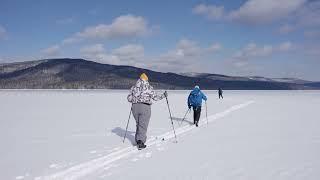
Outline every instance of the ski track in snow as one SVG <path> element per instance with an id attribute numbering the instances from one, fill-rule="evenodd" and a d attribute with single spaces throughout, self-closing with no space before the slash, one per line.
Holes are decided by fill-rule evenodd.
<path id="1" fill-rule="evenodd" d="M 85 162 L 79 164 L 71 167 L 67 169 L 50 175 L 40 176 L 35 178 L 35 180 L 41 180 L 64 179 L 73 180 L 85 177 L 101 169 L 108 170 L 113 167 L 112 163 L 116 161 L 127 157 L 133 154 L 140 152 L 135 146 L 126 147 L 121 149 L 119 148 L 114 148 L 115 151 L 105 156 L 101 157 Z M 233 106 L 222 112 L 214 114 L 208 117 L 208 123 L 209 123 L 221 118 L 229 114 L 234 111 L 241 109 L 255 102 L 253 101 L 249 101 L 244 103 Z M 155 137 L 151 137 L 146 143 L 148 148 L 155 146 L 159 148 L 159 144 L 165 139 L 167 141 L 175 138 L 173 130 L 160 135 Z M 178 136 L 186 133 L 190 131 L 196 126 L 188 124 L 188 125 L 183 126 L 176 129 L 176 135 Z M 207 124 L 205 117 L 199 123 L 199 127 L 203 126 Z M 151 152 L 146 152 L 143 157 L 149 158 L 153 155 Z M 130 160 L 133 162 L 138 160 L 136 157 Z"/>

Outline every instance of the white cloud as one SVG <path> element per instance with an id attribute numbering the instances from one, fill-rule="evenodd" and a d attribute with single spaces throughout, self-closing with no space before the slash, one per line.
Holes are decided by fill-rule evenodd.
<path id="1" fill-rule="evenodd" d="M 177 56 L 183 57 L 190 56 L 196 56 L 200 54 L 201 49 L 197 44 L 195 41 L 193 41 L 186 39 L 182 39 L 177 43 L 176 48 L 176 49 L 171 53 Z"/>
<path id="2" fill-rule="evenodd" d="M 309 3 L 308 3 L 296 13 L 297 25 L 301 26 L 302 27 L 315 27 L 320 26 L 320 1 L 309 1 Z"/>
<path id="3" fill-rule="evenodd" d="M 92 45 L 86 46 L 80 49 L 80 52 L 83 54 L 98 54 L 105 53 L 106 51 L 103 45 L 104 44 L 96 44 Z"/>
<path id="4" fill-rule="evenodd" d="M 93 56 L 88 56 L 88 58 L 93 58 L 92 60 L 96 61 L 103 64 L 108 64 L 121 65 L 121 59 L 120 61 L 119 57 L 109 54 L 105 54 L 104 53 L 100 54 L 96 54 Z"/>
<path id="5" fill-rule="evenodd" d="M 244 68 L 248 65 L 248 62 L 246 61 L 236 61 L 232 64 L 237 67 L 241 68 L 245 67 Z"/>
<path id="6" fill-rule="evenodd" d="M 211 5 L 205 4 L 200 4 L 196 6 L 192 10 L 194 14 L 203 15 L 207 17 L 208 19 L 219 20 L 225 16 L 224 7 L 222 6 Z"/>
<path id="7" fill-rule="evenodd" d="M 7 36 L 7 32 L 5 28 L 4 27 L 0 25 L 0 39 L 5 39 Z"/>
<path id="8" fill-rule="evenodd" d="M 197 42 L 187 39 L 181 39 L 177 44 L 175 49 L 169 52 L 170 55 L 176 57 L 190 57 L 201 56 L 210 53 L 216 52 L 222 49 L 222 47 L 220 44 L 216 43 L 208 47 L 200 47 L 197 43 Z"/>
<path id="9" fill-rule="evenodd" d="M 155 70 L 172 72 L 195 71 L 196 69 L 200 69 L 203 67 L 199 64 L 211 54 L 215 53 L 222 49 L 222 47 L 220 44 L 216 43 L 208 47 L 201 47 L 194 41 L 187 39 L 180 39 L 177 43 L 175 48 L 165 53 L 153 58 L 151 62 L 147 67 Z"/>
<path id="10" fill-rule="evenodd" d="M 60 54 L 60 46 L 58 45 L 54 45 L 48 48 L 44 49 L 41 51 L 44 56 L 47 57 L 51 57 L 56 56 Z"/>
<path id="11" fill-rule="evenodd" d="M 231 21 L 248 24 L 267 24 L 287 18 L 295 12 L 305 4 L 308 0 L 281 0 L 281 3 L 277 0 L 248 0 L 237 9 L 226 12 L 223 6 L 219 6 L 206 4 L 200 4 L 194 7 L 192 11 L 196 14 L 201 15 L 213 20 L 218 20 L 225 19 Z"/>
<path id="12" fill-rule="evenodd" d="M 63 41 L 65 43 L 71 43 L 79 41 L 86 39 L 107 39 L 126 38 L 137 37 L 146 35 L 150 33 L 152 28 L 148 26 L 148 25 L 147 21 L 143 18 L 144 17 L 131 15 L 129 14 L 130 15 L 125 15 L 115 18 L 111 24 L 98 24 L 100 25 L 85 28 L 83 31 L 76 33 L 72 36 L 68 38 Z"/>
<path id="13" fill-rule="evenodd" d="M 262 75 L 261 72 L 265 71 L 264 66 L 259 65 L 257 65 L 263 61 L 260 60 L 264 60 L 267 61 L 272 60 L 277 56 L 290 53 L 294 50 L 296 45 L 291 42 L 287 41 L 288 42 L 283 42 L 278 44 L 268 45 L 258 45 L 254 43 L 250 43 L 245 46 L 241 49 L 234 53 L 232 57 L 226 60 L 227 65 L 235 68 L 231 68 L 231 70 L 238 74 L 239 73 L 243 73 L 247 75 L 250 74 L 255 75 L 259 74 Z M 268 73 L 273 72 L 269 68 Z"/>
<path id="14" fill-rule="evenodd" d="M 232 20 L 239 22 L 251 24 L 266 24 L 286 18 L 298 9 L 303 6 L 306 1 L 307 3 L 307 0 L 281 0 L 281 3 L 277 0 L 248 0 L 238 9 L 231 12 L 230 11 L 229 18 Z"/>
<path id="15" fill-rule="evenodd" d="M 221 44 L 217 43 L 216 43 L 214 44 L 213 44 L 205 50 L 208 50 L 206 51 L 212 52 L 216 52 L 221 50 L 222 48 Z"/>
<path id="16" fill-rule="evenodd" d="M 144 57 L 145 56 L 144 51 L 144 47 L 142 45 L 134 44 L 130 44 L 123 46 L 113 50 L 112 53 L 112 54 L 117 56 L 121 59 L 132 61 L 135 60 L 142 60 Z"/>
<path id="17" fill-rule="evenodd" d="M 112 50 L 109 54 L 102 44 L 95 44 L 87 46 L 86 46 L 80 49 L 81 54 L 86 58 L 102 63 L 108 64 L 125 65 L 132 65 L 134 66 L 141 62 L 145 60 L 144 49 L 144 47 L 140 45 L 136 44 L 128 44 Z"/>
<path id="18" fill-rule="evenodd" d="M 92 44 L 94 45 L 89 45 L 85 46 L 79 50 L 81 54 L 84 58 L 89 59 L 100 63 L 107 64 L 116 64 L 116 65 L 120 64 L 120 59 L 117 57 L 111 54 L 108 54 L 103 45 L 104 44 Z"/>
<path id="19" fill-rule="evenodd" d="M 320 28 L 320 1 L 308 1 L 302 6 L 294 13 L 288 19 L 289 22 L 290 20 L 290 24 L 286 24 L 280 27 L 279 32 L 282 33 L 287 33 L 300 29 L 303 31 L 305 31 L 304 34 L 307 37 L 317 37 L 316 33 L 315 28 Z"/>
<path id="20" fill-rule="evenodd" d="M 274 0 L 246 0 L 241 6 L 232 10 L 227 11 L 223 6 L 219 6 L 214 4 L 198 4 L 192 9 L 192 13 L 203 16 L 211 20 L 218 21 L 231 22 L 238 23 L 246 25 L 276 25 L 275 32 L 282 34 L 288 34 L 292 32 L 296 32 L 298 33 L 302 32 L 304 36 L 310 39 L 320 37 L 319 33 L 317 29 L 320 29 L 320 1 L 314 0 L 280 0 L 282 1 Z"/>
<path id="21" fill-rule="evenodd" d="M 270 55 L 273 51 L 273 47 L 269 45 L 264 45 L 260 47 L 254 43 L 250 43 L 247 45 L 241 50 L 235 53 L 234 58 L 241 60 L 247 60 L 252 58 L 263 57 Z"/>
<path id="22" fill-rule="evenodd" d="M 276 53 L 281 53 L 290 51 L 294 49 L 294 47 L 293 43 L 289 42 L 283 42 L 283 43 L 276 45 L 266 45 L 258 46 L 258 45 L 254 43 L 250 43 L 248 44 L 242 49 L 238 51 L 234 54 L 232 58 L 236 60 L 245 61 L 249 60 L 258 59 L 270 56 Z"/>
<path id="23" fill-rule="evenodd" d="M 152 56 L 147 56 L 143 46 L 139 44 L 130 44 L 124 45 L 118 48 L 113 49 L 107 52 L 102 44 L 95 44 L 81 48 L 80 51 L 83 57 L 92 60 L 102 63 L 110 64 L 123 65 L 128 65 L 151 69 L 161 71 L 179 72 L 186 71 L 191 71 L 195 69 L 199 69 L 202 67 L 198 64 L 209 55 L 217 52 L 222 49 L 221 45 L 217 43 L 212 44 L 211 46 L 205 47 L 201 47 L 194 41 L 187 39 L 180 39 L 177 43 L 175 48 L 164 53 L 158 55 Z"/>
<path id="24" fill-rule="evenodd" d="M 62 41 L 62 45 L 76 43 L 81 41 L 82 39 L 78 37 L 77 38 L 74 34 L 74 36 L 67 38 Z"/>

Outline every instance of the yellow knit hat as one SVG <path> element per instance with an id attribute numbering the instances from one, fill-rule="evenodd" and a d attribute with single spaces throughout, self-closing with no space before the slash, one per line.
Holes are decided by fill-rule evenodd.
<path id="1" fill-rule="evenodd" d="M 144 73 L 143 73 L 140 75 L 140 79 L 145 80 L 143 81 L 148 81 L 148 76 Z"/>

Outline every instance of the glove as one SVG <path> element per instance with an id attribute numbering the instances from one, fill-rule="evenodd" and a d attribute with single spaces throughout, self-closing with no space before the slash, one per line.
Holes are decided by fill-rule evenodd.
<path id="1" fill-rule="evenodd" d="M 165 98 L 166 97 L 168 97 L 168 94 L 166 90 L 164 93 Z"/>
<path id="2" fill-rule="evenodd" d="M 191 109 L 191 105 L 188 105 L 188 109 Z"/>

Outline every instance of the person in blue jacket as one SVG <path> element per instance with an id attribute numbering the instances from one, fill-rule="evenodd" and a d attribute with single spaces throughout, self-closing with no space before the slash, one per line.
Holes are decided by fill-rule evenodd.
<path id="1" fill-rule="evenodd" d="M 198 128 L 198 123 L 200 118 L 201 112 L 202 100 L 208 101 L 207 100 L 207 98 L 204 93 L 200 90 L 199 86 L 195 86 L 195 87 L 190 93 L 188 97 L 188 108 L 190 109 L 192 106 L 194 114 L 193 116 L 194 118 L 194 123 Z"/>

